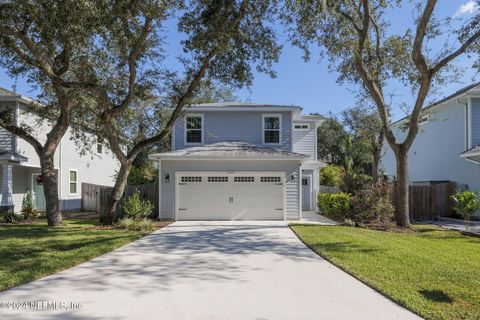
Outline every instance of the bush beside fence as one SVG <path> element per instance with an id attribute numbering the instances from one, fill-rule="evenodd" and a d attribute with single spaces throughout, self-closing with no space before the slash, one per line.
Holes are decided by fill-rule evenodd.
<path id="1" fill-rule="evenodd" d="M 82 183 L 82 211 L 93 211 L 99 213 L 101 217 L 104 215 L 108 200 L 112 187 L 98 185 L 86 183 Z M 117 206 L 115 217 L 116 220 L 122 217 L 121 206 L 123 201 L 130 196 L 137 190 L 139 191 L 141 200 L 147 200 L 154 204 L 155 207 L 153 209 L 150 216 L 152 218 L 158 218 L 158 183 L 152 183 L 150 184 L 127 186 L 120 202 Z"/>
<path id="2" fill-rule="evenodd" d="M 413 185 L 409 187 L 409 202 L 410 218 L 415 221 L 430 220 L 434 220 L 440 217 L 451 217 L 455 216 L 452 200 L 450 196 L 454 194 L 457 187 L 456 182 L 443 182 L 439 183 L 433 183 L 422 185 Z M 340 189 L 335 187 L 324 186 L 320 186 L 320 194 L 340 193 Z M 395 192 L 392 192 L 392 203 L 395 207 L 396 196 Z"/>

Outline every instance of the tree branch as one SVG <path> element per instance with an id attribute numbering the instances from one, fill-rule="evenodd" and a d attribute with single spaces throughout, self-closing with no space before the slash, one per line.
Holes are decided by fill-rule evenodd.
<path id="1" fill-rule="evenodd" d="M 43 151 L 43 147 L 41 143 L 32 135 L 27 131 L 24 129 L 4 120 L 4 119 L 1 115 L 0 118 L 0 126 L 12 134 L 21 138 L 30 144 L 34 149 L 39 157 L 42 155 Z M 5 115 L 5 113 L 2 114 Z"/>
<path id="2" fill-rule="evenodd" d="M 135 88 L 137 73 L 137 60 L 144 47 L 147 38 L 152 29 L 152 20 L 150 17 L 146 17 L 145 20 L 144 25 L 138 37 L 135 41 L 131 51 L 128 57 L 129 75 L 128 87 L 128 91 L 127 95 L 123 101 L 118 105 L 111 109 L 111 113 L 115 116 L 119 114 L 129 106 L 133 99 L 135 95 Z"/>
<path id="3" fill-rule="evenodd" d="M 428 0 L 421 17 L 417 25 L 415 38 L 414 39 L 412 54 L 412 59 L 415 65 L 420 72 L 422 77 L 427 76 L 430 72 L 424 55 L 422 51 L 423 42 L 425 37 L 427 27 L 436 4 L 437 0 Z"/>
<path id="4" fill-rule="evenodd" d="M 431 70 L 431 74 L 436 74 L 440 69 L 444 67 L 450 62 L 457 57 L 466 51 L 468 48 L 470 46 L 476 41 L 480 38 L 480 30 L 470 37 L 456 50 L 444 58 L 439 61 Z"/>

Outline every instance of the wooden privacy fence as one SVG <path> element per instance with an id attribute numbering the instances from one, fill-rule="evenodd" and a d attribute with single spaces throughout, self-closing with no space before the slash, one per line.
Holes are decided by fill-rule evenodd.
<path id="1" fill-rule="evenodd" d="M 341 191 L 340 188 L 331 186 L 320 185 L 319 192 L 320 193 L 328 193 L 330 194 L 335 193 L 339 193 Z"/>
<path id="2" fill-rule="evenodd" d="M 93 211 L 99 213 L 100 216 L 104 215 L 108 200 L 112 187 L 98 185 L 86 183 L 82 183 L 82 210 L 87 211 Z M 126 199 L 138 190 L 142 200 L 147 200 L 153 203 L 155 206 L 150 215 L 153 219 L 158 217 L 158 183 L 152 183 L 141 185 L 127 186 L 123 196 L 117 208 L 115 216 L 116 219 L 122 217 L 121 207 L 124 200 Z"/>
<path id="3" fill-rule="evenodd" d="M 410 218 L 417 221 L 428 220 L 434 220 L 440 217 L 448 217 L 453 215 L 453 204 L 450 196 L 455 193 L 456 186 L 456 182 L 444 182 L 440 183 L 434 183 L 422 185 L 411 185 L 409 188 L 409 204 Z M 393 191 L 393 203 L 395 206 L 396 197 L 396 193 Z"/>

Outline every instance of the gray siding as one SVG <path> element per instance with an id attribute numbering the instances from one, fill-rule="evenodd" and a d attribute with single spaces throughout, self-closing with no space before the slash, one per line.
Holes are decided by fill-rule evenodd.
<path id="1" fill-rule="evenodd" d="M 13 152 L 14 146 L 14 136 L 8 132 L 8 131 L 1 127 L 0 128 L 0 150 L 11 151 Z M 4 102 L 0 102 L 0 109 L 1 109 L 14 106 L 15 104 L 11 102 L 7 102 L 3 101 Z"/>
<path id="2" fill-rule="evenodd" d="M 465 160 L 459 156 L 465 149 L 465 134 L 466 130 L 465 125 L 465 104 L 452 103 L 444 107 L 439 107 L 434 110 L 435 112 L 430 118 L 429 122 L 421 126 L 417 136 L 408 154 L 409 177 L 410 182 L 416 181 L 445 180 L 454 181 L 461 185 L 468 185 L 469 189 L 474 190 L 480 190 L 480 165 Z M 382 159 L 382 163 L 383 167 L 389 176 L 396 176 L 396 165 L 394 153 L 389 146 L 385 143 L 385 153 Z M 396 131 L 397 140 L 402 142 L 405 137 L 405 133 L 399 130 Z"/>
<path id="3" fill-rule="evenodd" d="M 297 130 L 293 129 L 293 151 L 298 153 L 308 155 L 310 156 L 309 160 L 315 160 L 316 146 L 316 132 L 315 134 L 316 129 L 315 122 L 294 122 L 294 124 L 308 123 L 310 126 L 308 131 L 302 130 Z"/>
<path id="4" fill-rule="evenodd" d="M 244 112 L 240 111 L 236 112 L 230 111 L 207 111 L 209 112 L 198 112 L 204 115 L 204 144 L 209 144 L 224 141 L 243 141 L 254 144 L 260 145 L 263 143 L 262 138 L 262 115 L 270 112 L 247 111 Z M 271 112 L 273 114 L 281 114 L 282 118 L 282 124 L 281 145 L 276 145 L 273 147 L 291 151 L 292 149 L 291 132 L 292 114 L 289 110 L 288 112 Z M 184 134 L 184 117 L 177 119 L 175 126 L 173 150 L 177 150 L 193 146 L 184 144 L 185 139 Z"/>
<path id="5" fill-rule="evenodd" d="M 480 145 L 480 99 L 471 98 L 471 102 L 472 132 L 472 146 Z"/>
<path id="6" fill-rule="evenodd" d="M 189 160 L 175 161 L 165 160 L 161 162 L 161 173 L 160 177 L 161 185 L 161 219 L 173 219 L 175 210 L 175 172 L 178 171 L 284 171 L 287 181 L 285 187 L 285 198 L 286 214 L 287 218 L 294 218 L 298 217 L 299 209 L 299 198 L 298 181 L 294 183 L 290 182 L 290 176 L 295 173 L 298 177 L 299 161 L 189 161 Z M 170 174 L 170 182 L 166 184 L 163 178 L 166 174 Z"/>

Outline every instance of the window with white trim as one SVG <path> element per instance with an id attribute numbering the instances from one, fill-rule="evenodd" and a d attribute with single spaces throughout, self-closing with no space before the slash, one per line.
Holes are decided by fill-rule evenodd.
<path id="1" fill-rule="evenodd" d="M 281 126 L 281 119 L 280 115 L 264 115 L 263 118 L 263 143 L 266 144 L 279 144 L 280 142 Z"/>
<path id="2" fill-rule="evenodd" d="M 181 178 L 181 182 L 202 182 L 202 177 L 198 176 L 182 176 Z"/>
<path id="3" fill-rule="evenodd" d="M 103 144 L 99 142 L 97 142 L 96 147 L 96 152 L 98 155 L 102 155 L 103 153 Z"/>
<path id="4" fill-rule="evenodd" d="M 254 182 L 255 180 L 255 178 L 253 177 L 249 177 L 242 176 L 238 177 L 234 177 L 234 182 Z"/>
<path id="5" fill-rule="evenodd" d="M 294 126 L 294 130 L 309 130 L 310 126 L 309 128 L 309 124 L 295 124 Z"/>
<path id="6" fill-rule="evenodd" d="M 209 176 L 207 179 L 208 182 L 228 182 L 228 177 L 222 176 Z"/>
<path id="7" fill-rule="evenodd" d="M 281 182 L 281 178 L 276 176 L 264 176 L 260 177 L 260 182 L 264 182 L 277 183 Z"/>
<path id="8" fill-rule="evenodd" d="M 76 170 L 71 169 L 70 171 L 69 169 L 69 194 L 74 195 L 78 193 L 78 174 Z"/>
<path id="9" fill-rule="evenodd" d="M 187 115 L 185 118 L 185 142 L 188 144 L 199 144 L 203 143 L 203 116 L 201 115 Z"/>
<path id="10" fill-rule="evenodd" d="M 425 116 L 421 116 L 419 120 L 419 123 L 417 124 L 422 125 L 428 122 L 429 120 L 429 116 L 427 115 L 423 115 Z"/>

